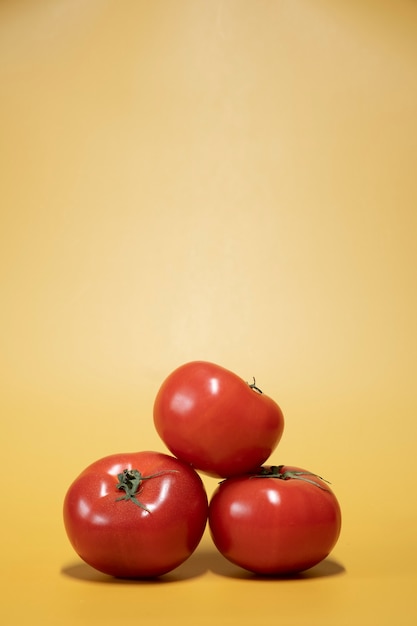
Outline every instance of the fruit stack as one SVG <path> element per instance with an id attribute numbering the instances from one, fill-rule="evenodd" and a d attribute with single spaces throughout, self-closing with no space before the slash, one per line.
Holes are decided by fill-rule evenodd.
<path id="1" fill-rule="evenodd" d="M 292 575 L 315 566 L 327 557 L 337 542 L 341 526 L 340 506 L 328 482 L 316 474 L 299 467 L 268 464 L 268 460 L 280 442 L 284 431 L 284 417 L 279 405 L 259 388 L 255 380 L 249 383 L 224 367 L 205 361 L 192 361 L 177 368 L 164 380 L 155 398 L 153 414 L 154 426 L 170 454 L 157 451 L 145 451 L 115 454 L 99 459 L 83 470 L 70 486 L 64 500 L 64 524 L 70 542 L 81 559 L 94 568 L 109 575 L 125 578 L 146 578 L 160 576 L 177 568 L 198 548 L 207 524 L 215 547 L 230 562 L 258 575 L 278 577 Z M 221 479 L 210 499 L 200 473 Z"/>

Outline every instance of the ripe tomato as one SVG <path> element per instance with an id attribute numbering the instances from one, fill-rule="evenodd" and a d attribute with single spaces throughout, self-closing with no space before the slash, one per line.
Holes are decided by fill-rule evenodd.
<path id="1" fill-rule="evenodd" d="M 69 539 L 76 552 L 87 563 L 101 572 L 123 578 L 155 577 L 164 574 L 178 566 L 190 556 L 201 540 L 207 521 L 208 504 L 206 492 L 200 477 L 190 466 L 168 455 L 157 452 L 138 452 L 111 455 L 94 462 L 79 475 L 68 489 L 64 502 L 64 524 Z"/>
<path id="2" fill-rule="evenodd" d="M 154 424 L 159 435 L 172 454 L 191 464 L 198 470 L 212 476 L 227 477 L 248 472 L 265 462 L 280 441 L 284 427 L 283 414 L 278 404 L 258 389 L 255 384 L 251 385 L 232 372 L 218 365 L 202 361 L 195 361 L 183 365 L 172 372 L 161 385 L 154 402 Z"/>
<path id="3" fill-rule="evenodd" d="M 281 575 L 299 572 L 312 567 L 324 559 L 336 544 L 341 529 L 341 512 L 337 499 L 324 480 L 300 468 L 285 466 L 265 466 L 254 474 L 227 479 L 218 485 L 211 499 L 209 507 L 209 527 L 212 538 L 219 551 L 232 563 L 258 574 Z"/>

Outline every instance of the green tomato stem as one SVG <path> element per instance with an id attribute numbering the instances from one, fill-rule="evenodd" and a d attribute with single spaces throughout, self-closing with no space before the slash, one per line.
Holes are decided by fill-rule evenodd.
<path id="1" fill-rule="evenodd" d="M 273 466 L 262 468 L 260 473 L 249 477 L 252 478 L 275 478 L 283 480 L 296 479 L 309 483 L 325 491 L 330 491 L 315 481 L 305 477 L 307 476 L 311 476 L 319 479 L 329 484 L 329 481 L 316 474 L 309 472 L 287 470 L 283 472 L 284 465 L 280 465 L 278 466 Z"/>
<path id="2" fill-rule="evenodd" d="M 263 393 L 261 389 L 260 388 L 256 386 L 256 381 L 254 376 L 253 379 L 253 383 L 249 384 L 250 383 L 247 383 L 251 389 L 255 391 L 260 394 L 262 394 Z"/>
<path id="3" fill-rule="evenodd" d="M 142 509 L 150 513 L 148 508 L 135 497 L 138 493 L 141 485 L 144 480 L 148 480 L 162 475 L 168 472 L 177 472 L 177 470 L 169 470 L 163 471 L 147 476 L 143 476 L 139 470 L 135 469 L 130 470 L 126 469 L 117 476 L 119 482 L 116 486 L 117 489 L 125 491 L 126 494 L 116 499 L 116 501 L 121 501 L 123 500 L 130 501 Z"/>

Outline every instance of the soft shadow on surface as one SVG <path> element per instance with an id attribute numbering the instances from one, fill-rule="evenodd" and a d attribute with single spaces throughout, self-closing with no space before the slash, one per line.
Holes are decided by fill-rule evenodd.
<path id="1" fill-rule="evenodd" d="M 210 560 L 209 569 L 217 575 L 242 580 L 271 581 L 284 581 L 309 580 L 340 575 L 346 571 L 342 564 L 331 558 L 325 558 L 322 562 L 311 568 L 302 572 L 294 574 L 277 576 L 271 575 L 261 575 L 250 572 L 231 563 L 221 555 L 213 554 Z"/>
<path id="2" fill-rule="evenodd" d="M 207 553 L 204 551 L 197 551 L 189 557 L 189 559 L 175 569 L 160 577 L 131 579 L 117 578 L 98 571 L 82 561 L 71 563 L 62 567 L 61 574 L 67 577 L 86 582 L 107 584 L 144 585 L 154 585 L 184 581 L 198 577 L 203 575 L 208 569 Z"/>
<path id="3" fill-rule="evenodd" d="M 250 572 L 231 563 L 215 550 L 206 549 L 199 549 L 188 560 L 172 571 L 160 577 L 131 579 L 116 578 L 97 571 L 82 561 L 75 562 L 64 566 L 61 570 L 61 575 L 74 579 L 92 583 L 129 585 L 158 585 L 185 581 L 202 576 L 209 571 L 216 575 L 233 579 L 259 581 L 284 581 L 307 580 L 336 576 L 345 573 L 345 567 L 332 558 L 327 558 L 313 568 L 297 574 L 282 576 L 258 575 Z"/>

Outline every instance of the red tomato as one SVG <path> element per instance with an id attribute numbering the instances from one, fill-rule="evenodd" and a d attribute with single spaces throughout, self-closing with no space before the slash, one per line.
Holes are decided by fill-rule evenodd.
<path id="1" fill-rule="evenodd" d="M 227 479 L 218 486 L 211 499 L 209 509 L 209 526 L 211 535 L 218 550 L 232 563 L 258 574 L 283 575 L 303 571 L 319 563 L 330 553 L 337 541 L 341 526 L 341 512 L 337 499 L 324 480 L 302 469 L 288 466 L 265 466 L 255 474 Z"/>
<path id="2" fill-rule="evenodd" d="M 208 504 L 206 492 L 200 477 L 190 466 L 168 455 L 157 452 L 138 452 L 111 455 L 94 462 L 79 475 L 68 489 L 64 502 L 64 523 L 69 540 L 77 553 L 85 562 L 100 571 L 118 577 L 130 578 L 159 576 L 177 567 L 191 555 L 201 540 L 207 521 Z"/>
<path id="3" fill-rule="evenodd" d="M 172 454 L 191 464 L 198 470 L 212 476 L 227 477 L 248 472 L 263 464 L 279 443 L 284 429 L 284 419 L 280 407 L 269 397 L 261 392 L 254 384 L 250 385 L 231 371 L 212 363 L 201 361 L 194 361 L 181 366 L 171 373 L 162 384 L 155 399 L 154 408 L 154 424 L 159 435 Z"/>

